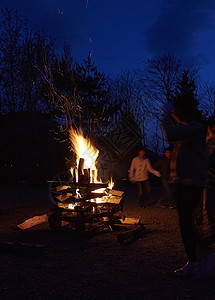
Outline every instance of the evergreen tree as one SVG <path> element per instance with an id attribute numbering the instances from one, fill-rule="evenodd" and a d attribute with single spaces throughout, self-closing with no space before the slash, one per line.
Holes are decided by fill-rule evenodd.
<path id="1" fill-rule="evenodd" d="M 197 108 L 198 104 L 199 106 L 199 102 L 197 99 L 197 90 L 196 92 L 197 87 L 195 83 L 195 80 L 191 77 L 189 77 L 188 72 L 189 71 L 185 70 L 182 75 L 182 78 L 178 80 L 178 83 L 176 84 L 175 95 L 175 99 L 180 99 L 177 101 L 182 101 L 187 104 L 186 105 L 190 104 L 190 106 Z"/>
<path id="2" fill-rule="evenodd" d="M 43 86 L 44 84 L 42 74 L 47 65 L 51 64 L 54 57 L 54 42 L 51 38 L 50 41 L 45 35 L 40 32 L 35 32 L 27 28 L 27 22 L 23 20 L 17 11 L 13 11 L 6 8 L 2 11 L 3 20 L 0 25 L 0 81 L 1 107 L 1 113 L 8 113 L 13 114 L 17 113 L 42 111 L 47 112 L 49 108 L 45 95 Z"/>
<path id="3" fill-rule="evenodd" d="M 192 118 L 193 118 L 202 122 L 205 123 L 205 118 L 202 114 L 202 111 L 198 109 L 199 102 L 197 96 L 197 90 L 196 92 L 197 87 L 193 78 L 188 76 L 188 71 L 184 71 L 181 79 L 179 79 L 175 92 L 175 96 L 173 100 L 173 105 L 177 112 L 178 117 L 182 120 L 186 121 Z"/>

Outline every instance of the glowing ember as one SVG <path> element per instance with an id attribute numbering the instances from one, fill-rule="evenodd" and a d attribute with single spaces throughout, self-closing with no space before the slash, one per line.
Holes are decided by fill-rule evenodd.
<path id="1" fill-rule="evenodd" d="M 93 190 L 92 193 L 101 193 L 101 194 L 106 192 L 106 190 L 105 192 L 106 188 L 101 188 L 99 189 Z"/>
<path id="2" fill-rule="evenodd" d="M 106 198 L 107 197 L 103 197 L 101 198 L 95 198 L 90 200 L 91 202 L 99 204 L 100 203 L 105 203 L 106 201 L 105 202 Z"/>
<path id="3" fill-rule="evenodd" d="M 68 207 L 68 209 L 74 210 L 76 205 L 74 204 L 69 204 Z"/>

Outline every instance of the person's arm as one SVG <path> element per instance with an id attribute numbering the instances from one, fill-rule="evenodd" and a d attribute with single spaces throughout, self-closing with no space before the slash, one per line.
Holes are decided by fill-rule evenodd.
<path id="1" fill-rule="evenodd" d="M 152 167 L 148 159 L 146 159 L 147 161 L 146 160 L 147 167 L 147 171 L 153 174 L 158 177 L 161 177 L 160 173 L 156 170 L 152 168 Z"/>
<path id="2" fill-rule="evenodd" d="M 130 181 L 133 182 L 135 182 L 134 178 L 135 172 L 135 157 L 132 161 L 129 171 L 129 176 L 128 176 Z"/>
<path id="3" fill-rule="evenodd" d="M 198 122 L 191 122 L 187 124 L 183 124 L 175 123 L 171 115 L 171 113 L 165 113 L 163 118 L 162 125 L 165 131 L 167 138 L 170 142 L 177 142 L 190 141 L 194 139 L 199 133 L 202 127 L 202 124 Z"/>

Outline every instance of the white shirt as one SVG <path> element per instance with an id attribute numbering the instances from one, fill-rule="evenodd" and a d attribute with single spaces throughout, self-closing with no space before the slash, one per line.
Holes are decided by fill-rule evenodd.
<path id="1" fill-rule="evenodd" d="M 143 181 L 148 180 L 148 174 L 149 172 L 153 174 L 158 177 L 160 177 L 160 173 L 152 168 L 148 158 L 141 158 L 138 156 L 132 160 L 132 161 L 129 172 L 129 178 L 131 182 Z"/>

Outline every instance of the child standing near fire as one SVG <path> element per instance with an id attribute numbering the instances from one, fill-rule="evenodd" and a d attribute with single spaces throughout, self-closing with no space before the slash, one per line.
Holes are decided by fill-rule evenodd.
<path id="1" fill-rule="evenodd" d="M 141 207 L 145 207 L 149 204 L 150 188 L 148 173 L 151 173 L 158 177 L 162 176 L 161 175 L 157 170 L 153 169 L 148 158 L 144 155 L 146 155 L 146 147 L 141 145 L 138 149 L 138 156 L 137 156 L 132 160 L 129 172 L 129 178 L 132 183 L 136 183 L 137 184 L 138 192 L 138 198 L 139 206 Z"/>

